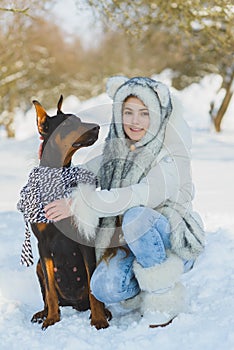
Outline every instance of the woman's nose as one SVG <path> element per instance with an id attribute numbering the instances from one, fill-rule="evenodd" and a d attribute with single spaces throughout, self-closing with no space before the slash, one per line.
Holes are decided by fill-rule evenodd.
<path id="1" fill-rule="evenodd" d="M 136 125 L 139 124 L 139 116 L 137 112 L 134 112 L 132 115 L 132 124 Z"/>

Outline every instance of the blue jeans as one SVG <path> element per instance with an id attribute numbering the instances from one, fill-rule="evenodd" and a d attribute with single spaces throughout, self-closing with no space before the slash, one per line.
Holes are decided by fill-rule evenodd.
<path id="1" fill-rule="evenodd" d="M 123 216 L 122 230 L 129 249 L 129 255 L 123 249 L 118 249 L 116 255 L 107 262 L 102 260 L 95 270 L 92 276 L 90 285 L 92 293 L 97 299 L 107 304 L 116 303 L 136 296 L 141 291 L 133 271 L 133 261 L 135 260 L 144 267 L 150 267 L 163 262 L 166 260 L 166 249 L 171 249 L 170 238 L 170 226 L 168 221 L 163 215 L 152 209 L 147 207 L 140 206 L 129 209 Z"/>

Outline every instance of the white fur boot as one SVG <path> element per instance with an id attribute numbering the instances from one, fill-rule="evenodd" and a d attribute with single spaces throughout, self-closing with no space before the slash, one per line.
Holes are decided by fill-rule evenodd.
<path id="1" fill-rule="evenodd" d="M 140 264 L 135 261 L 134 264 L 134 271 L 142 292 L 141 295 L 142 302 L 141 303 L 141 310 L 143 317 L 151 327 L 164 326 L 171 322 L 178 314 L 185 311 L 186 307 L 186 297 L 185 288 L 179 281 L 184 269 L 183 261 L 177 256 L 169 252 L 167 260 L 161 264 L 159 264 L 149 268 L 143 268 Z"/>

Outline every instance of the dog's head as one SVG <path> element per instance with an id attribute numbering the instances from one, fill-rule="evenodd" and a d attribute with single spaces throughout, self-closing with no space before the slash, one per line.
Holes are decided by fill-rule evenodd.
<path id="1" fill-rule="evenodd" d="M 61 109 L 62 108 L 63 96 L 61 95 L 57 105 L 57 115 L 53 116 L 49 116 L 45 110 L 39 102 L 35 100 L 33 102 L 36 110 L 38 131 L 43 140 L 42 149 L 42 162 L 44 155 L 44 160 L 47 159 L 46 163 L 53 163 L 52 166 L 60 166 L 68 165 L 71 161 L 71 157 L 78 149 L 92 145 L 97 140 L 99 132 L 99 126 L 96 124 L 82 122 L 80 118 L 72 114 L 64 114 Z M 51 164 L 46 164 L 47 166 L 51 166 Z M 59 160 L 60 164 L 56 164 Z"/>

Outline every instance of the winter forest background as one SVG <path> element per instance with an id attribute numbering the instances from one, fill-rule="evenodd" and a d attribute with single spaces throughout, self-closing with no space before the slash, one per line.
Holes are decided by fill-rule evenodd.
<path id="1" fill-rule="evenodd" d="M 94 349 L 148 349 L 175 350 L 183 348 L 195 350 L 229 350 L 234 348 L 234 298 L 234 266 L 233 262 L 234 240 L 233 200 L 234 196 L 233 180 L 234 176 L 234 83 L 234 10 L 233 1 L 223 0 L 212 0 L 208 2 L 193 0 L 178 0 L 171 2 L 138 0 L 134 1 L 58 0 L 29 1 L 25 0 L 6 1 L 2 0 L 0 7 L 0 175 L 0 349 L 7 349 Z M 34 267 L 26 268 L 19 265 L 21 246 L 24 236 L 24 226 L 21 214 L 16 209 L 20 189 L 25 184 L 29 170 L 38 163 L 37 152 L 39 141 L 36 129 L 35 114 L 30 101 L 38 99 L 52 115 L 60 94 L 65 95 L 64 111 L 77 113 L 110 102 L 105 93 L 105 84 L 107 76 L 121 74 L 131 77 L 139 75 L 154 77 L 167 83 L 184 104 L 184 116 L 191 128 L 193 137 L 192 170 L 196 193 L 193 207 L 203 216 L 206 232 L 206 248 L 193 270 L 184 276 L 184 282 L 189 291 L 190 309 L 188 313 L 180 315 L 171 325 L 163 329 L 150 330 L 142 322 L 138 313 L 122 314 L 113 309 L 114 318 L 109 329 L 97 331 L 89 326 L 89 312 L 78 313 L 69 308 L 62 308 L 62 321 L 43 333 L 38 325 L 31 324 L 30 317 L 43 306 Z M 102 142 L 111 115 L 95 112 L 95 119 L 103 128 L 99 142 Z M 35 257 L 37 242 L 33 241 Z M 76 161 L 82 161 L 82 154 Z"/>
<path id="2" fill-rule="evenodd" d="M 127 0 L 71 0 L 67 1 L 49 0 L 19 0 L 9 1 L 1 0 L 0 5 L 0 47 L 1 51 L 0 90 L 0 122 L 9 137 L 14 137 L 14 109 L 19 108 L 26 112 L 31 106 L 31 100 L 35 97 L 46 102 L 46 107 L 52 107 L 56 102 L 62 90 L 64 96 L 75 95 L 82 101 L 103 92 L 106 78 L 111 75 L 122 74 L 131 77 L 140 75 L 147 76 L 161 72 L 165 69 L 172 69 L 172 85 L 180 90 L 199 80 L 207 74 L 218 74 L 221 78 L 213 99 L 210 103 L 209 113 L 218 132 L 221 128 L 220 124 L 226 112 L 232 96 L 232 87 L 234 76 L 234 60 L 233 56 L 234 38 L 234 13 L 232 0 L 212 0 L 204 2 L 197 0 L 180 0 L 169 2 L 162 0 L 153 1 L 141 0 L 131 1 Z"/>

